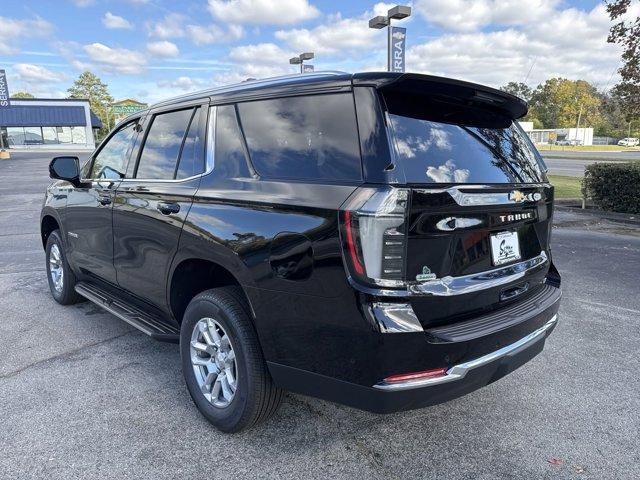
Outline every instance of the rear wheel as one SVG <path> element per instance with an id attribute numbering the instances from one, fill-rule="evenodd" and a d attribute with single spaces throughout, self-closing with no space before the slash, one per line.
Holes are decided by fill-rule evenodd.
<path id="1" fill-rule="evenodd" d="M 190 302 L 185 312 L 181 328 L 180 348 L 183 373 L 191 397 L 202 414 L 219 429 L 225 432 L 236 432 L 252 426 L 266 419 L 276 411 L 282 399 L 282 391 L 274 385 L 268 372 L 254 328 L 249 315 L 249 308 L 240 289 L 236 287 L 223 287 L 202 292 Z"/>
<path id="2" fill-rule="evenodd" d="M 67 261 L 59 230 L 54 230 L 47 239 L 46 248 L 46 263 L 48 283 L 53 298 L 60 304 L 65 305 L 73 304 L 83 300 L 75 291 L 76 278 Z"/>

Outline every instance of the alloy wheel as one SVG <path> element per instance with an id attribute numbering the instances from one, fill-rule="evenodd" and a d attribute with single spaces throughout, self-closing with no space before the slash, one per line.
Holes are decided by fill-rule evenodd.
<path id="1" fill-rule="evenodd" d="M 190 353 L 191 361 L 198 385 L 205 398 L 213 405 L 219 408 L 225 408 L 230 404 L 234 397 L 237 389 L 238 373 L 235 354 L 230 338 L 220 323 L 211 318 L 202 318 L 195 325 L 191 336 Z"/>
<path id="2" fill-rule="evenodd" d="M 62 292 L 64 283 L 64 273 L 62 261 L 62 256 L 58 245 L 54 243 L 50 248 L 49 257 L 49 271 L 54 287 L 57 292 Z"/>

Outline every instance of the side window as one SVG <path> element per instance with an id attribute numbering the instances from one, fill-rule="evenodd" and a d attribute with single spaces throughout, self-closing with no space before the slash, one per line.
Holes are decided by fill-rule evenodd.
<path id="1" fill-rule="evenodd" d="M 227 178 L 242 177 L 249 177 L 250 174 L 241 131 L 238 124 L 236 112 L 234 105 L 217 106 L 217 111 L 215 141 L 215 166 L 214 171 L 216 176 Z"/>
<path id="2" fill-rule="evenodd" d="M 184 179 L 204 172 L 204 161 L 202 141 L 200 133 L 201 129 L 200 125 L 201 119 L 200 110 L 199 106 L 192 117 L 179 160 L 175 178 L 178 179 Z"/>
<path id="3" fill-rule="evenodd" d="M 145 142 L 143 146 L 135 177 L 143 179 L 174 179 L 178 158 L 184 142 L 188 128 L 194 113 L 194 109 L 187 109 L 155 115 L 149 128 Z"/>
<path id="4" fill-rule="evenodd" d="M 361 180 L 362 174 L 355 111 L 352 93 L 306 96 L 239 103 L 238 108 L 252 163 L 258 174 L 267 178 L 348 181 Z"/>
<path id="5" fill-rule="evenodd" d="M 93 164 L 90 175 L 86 178 L 99 179 L 119 179 L 124 177 L 128 161 L 134 142 L 137 122 L 131 122 L 122 127 L 111 137 L 94 158 Z"/>

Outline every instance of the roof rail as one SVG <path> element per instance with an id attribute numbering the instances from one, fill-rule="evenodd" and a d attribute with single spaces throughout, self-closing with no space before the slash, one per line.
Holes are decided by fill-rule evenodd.
<path id="1" fill-rule="evenodd" d="M 208 96 L 237 90 L 239 91 L 255 87 L 275 85 L 298 78 L 311 79 L 344 75 L 348 75 L 348 72 L 338 71 L 319 71 L 311 73 L 298 73 L 258 79 L 245 80 L 241 82 L 202 90 L 189 93 L 161 101 L 149 106 L 152 108 L 182 100 L 204 96 Z"/>

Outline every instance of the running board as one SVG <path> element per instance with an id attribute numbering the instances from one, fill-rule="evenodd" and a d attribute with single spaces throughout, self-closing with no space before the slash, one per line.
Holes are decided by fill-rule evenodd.
<path id="1" fill-rule="evenodd" d="M 75 291 L 82 296 L 146 334 L 159 341 L 173 343 L 179 343 L 179 330 L 175 327 L 118 298 L 112 294 L 92 284 L 84 282 L 78 282 L 75 287 Z"/>

